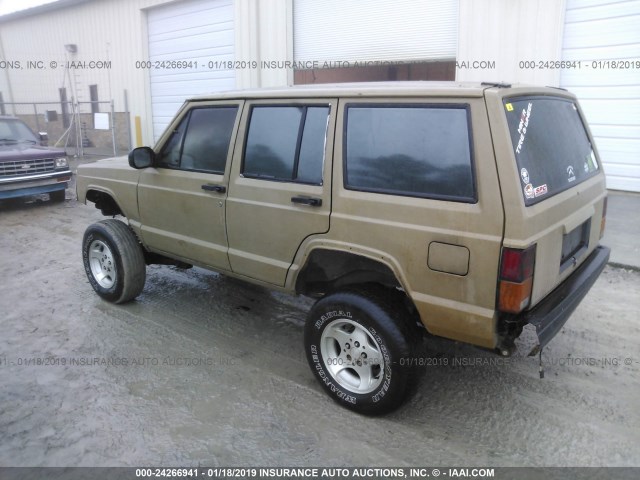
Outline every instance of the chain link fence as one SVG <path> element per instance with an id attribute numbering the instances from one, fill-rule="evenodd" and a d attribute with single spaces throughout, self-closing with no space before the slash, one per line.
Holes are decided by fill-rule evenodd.
<path id="1" fill-rule="evenodd" d="M 1 109 L 0 114 L 16 116 L 22 120 L 37 133 L 47 133 L 49 146 L 64 148 L 68 155 L 79 156 L 101 155 L 99 156 L 124 154 L 131 149 L 131 132 L 128 112 L 115 112 L 113 101 L 106 101 L 84 102 L 59 101 L 55 102 L 4 102 L 0 105 Z"/>

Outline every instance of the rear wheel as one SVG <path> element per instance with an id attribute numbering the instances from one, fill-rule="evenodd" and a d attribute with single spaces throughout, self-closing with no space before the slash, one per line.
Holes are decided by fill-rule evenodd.
<path id="1" fill-rule="evenodd" d="M 122 303 L 132 300 L 140 294 L 144 286 L 146 275 L 146 266 L 143 252 L 137 238 L 131 229 L 125 223 L 112 219 L 98 222 L 89 226 L 85 232 L 83 240 L 83 261 L 86 273 L 90 283 L 96 292 L 104 299 L 116 303 Z"/>
<path id="2" fill-rule="evenodd" d="M 388 412 L 398 407 L 404 400 L 413 376 L 408 362 L 420 333 L 409 325 L 411 316 L 395 291 L 383 288 L 372 288 L 347 290 L 327 295 L 316 303 L 309 314 L 305 328 L 305 347 L 310 367 L 323 387 L 334 400 L 346 407 L 361 413 L 374 415 Z"/>

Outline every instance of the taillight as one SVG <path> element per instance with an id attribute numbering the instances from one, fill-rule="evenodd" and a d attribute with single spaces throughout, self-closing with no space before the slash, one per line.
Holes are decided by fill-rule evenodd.
<path id="1" fill-rule="evenodd" d="M 606 217 L 607 207 L 608 197 L 605 197 L 603 203 L 603 209 L 601 221 L 600 236 L 600 240 L 603 236 L 605 231 L 606 221 Z"/>
<path id="2" fill-rule="evenodd" d="M 525 249 L 503 248 L 500 268 L 498 310 L 509 313 L 518 313 L 525 309 L 530 303 L 532 290 L 535 259 L 536 246 L 535 244 Z"/>

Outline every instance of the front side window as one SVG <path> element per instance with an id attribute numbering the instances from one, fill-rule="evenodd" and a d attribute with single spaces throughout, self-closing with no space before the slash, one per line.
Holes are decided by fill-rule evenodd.
<path id="1" fill-rule="evenodd" d="M 576 105 L 570 100 L 557 97 L 518 97 L 504 100 L 504 108 L 520 177 L 524 201 L 527 206 L 532 205 L 574 186 L 597 174 L 599 167 L 596 157 Z"/>
<path id="2" fill-rule="evenodd" d="M 247 177 L 281 181 L 286 181 L 322 185 L 322 176 L 329 106 L 254 106 L 252 109 L 246 143 L 242 174 Z"/>
<path id="3" fill-rule="evenodd" d="M 166 143 L 161 151 L 159 161 L 160 166 L 188 170 L 203 171 L 220 174 L 224 174 L 229 147 L 238 108 L 234 106 L 226 107 L 212 107 L 194 108 L 185 116 Z"/>
<path id="4" fill-rule="evenodd" d="M 345 188 L 353 190 L 469 202 L 475 202 L 475 183 L 472 164 L 468 109 L 466 105 L 352 105 L 347 106 L 346 137 Z"/>

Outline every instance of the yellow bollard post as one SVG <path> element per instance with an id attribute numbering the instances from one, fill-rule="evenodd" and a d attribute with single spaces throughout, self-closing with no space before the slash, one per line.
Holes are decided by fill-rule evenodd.
<path id="1" fill-rule="evenodd" d="M 140 147 L 143 146 L 142 142 L 141 121 L 141 117 L 139 116 L 135 116 L 135 127 L 136 143 L 136 147 Z"/>

